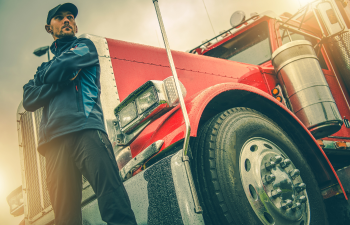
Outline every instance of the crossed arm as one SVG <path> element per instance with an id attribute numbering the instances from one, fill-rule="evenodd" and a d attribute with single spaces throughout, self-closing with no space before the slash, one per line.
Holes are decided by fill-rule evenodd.
<path id="1" fill-rule="evenodd" d="M 38 69 L 33 79 L 23 86 L 24 93 L 23 94 L 23 107 L 28 111 L 33 111 L 47 104 L 55 96 L 71 83 L 78 75 L 81 69 L 88 67 L 93 66 L 98 64 L 98 56 L 95 47 L 91 41 L 87 39 L 83 39 L 77 43 L 76 46 L 64 52 L 60 55 L 49 62 L 44 64 L 40 67 Z"/>

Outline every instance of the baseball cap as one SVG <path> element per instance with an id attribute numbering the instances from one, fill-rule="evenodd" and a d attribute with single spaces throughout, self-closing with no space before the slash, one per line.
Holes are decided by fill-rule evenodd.
<path id="1" fill-rule="evenodd" d="M 47 18 L 47 24 L 50 25 L 51 20 L 55 15 L 58 11 L 65 10 L 70 11 L 74 16 L 74 18 L 76 18 L 78 13 L 78 9 L 77 8 L 74 4 L 70 3 L 63 3 L 65 4 L 60 4 L 49 11 Z"/>

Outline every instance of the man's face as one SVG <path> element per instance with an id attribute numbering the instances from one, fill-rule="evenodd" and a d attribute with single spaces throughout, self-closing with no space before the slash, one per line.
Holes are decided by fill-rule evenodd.
<path id="1" fill-rule="evenodd" d="M 45 28 L 47 32 L 52 34 L 54 39 L 55 40 L 66 37 L 74 37 L 77 32 L 77 27 L 74 16 L 70 11 L 59 11 L 51 20 L 51 21 L 50 25 L 45 25 Z"/>

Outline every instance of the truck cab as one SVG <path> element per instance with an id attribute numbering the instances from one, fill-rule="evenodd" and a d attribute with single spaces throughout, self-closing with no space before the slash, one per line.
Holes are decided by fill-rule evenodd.
<path id="1" fill-rule="evenodd" d="M 277 16 L 270 12 L 254 15 L 247 19 L 241 12 L 233 14 L 232 28 L 186 52 L 172 51 L 181 87 L 181 93 L 176 92 L 175 78 L 171 77 L 170 64 L 166 59 L 166 53 L 164 49 L 90 35 L 81 36 L 93 41 L 98 52 L 101 69 L 101 100 L 107 132 L 114 149 L 119 169 L 139 224 L 326 224 L 332 220 L 350 219 L 345 217 L 337 218 L 330 209 L 337 205 L 348 209 L 347 196 L 349 189 L 349 165 L 346 159 L 350 148 L 350 118 L 348 73 L 349 45 L 349 6 L 346 1 L 327 0 L 310 3 L 293 15 L 287 13 Z M 53 224 L 54 216 L 46 187 L 45 158 L 36 151 L 38 130 L 42 109 L 32 112 L 25 111 L 20 103 L 17 114 L 20 153 L 22 170 L 22 187 L 15 190 L 8 198 L 13 215 L 24 215 L 25 224 L 36 225 Z M 98 211 L 97 200 L 87 180 L 83 177 L 82 181 L 83 191 L 82 208 L 84 224 L 103 224 Z M 188 153 L 183 147 L 186 136 L 186 122 L 178 103 L 183 95 L 191 127 Z"/>

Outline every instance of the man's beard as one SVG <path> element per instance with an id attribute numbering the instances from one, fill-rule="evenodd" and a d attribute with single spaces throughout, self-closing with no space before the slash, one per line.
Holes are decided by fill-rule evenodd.
<path id="1" fill-rule="evenodd" d="M 75 33 L 73 29 L 71 27 L 71 32 L 67 33 L 68 32 L 63 32 L 64 29 L 67 29 L 65 28 L 63 28 L 57 35 L 56 33 L 56 37 L 59 39 L 69 37 L 74 37 L 75 35 Z"/>

